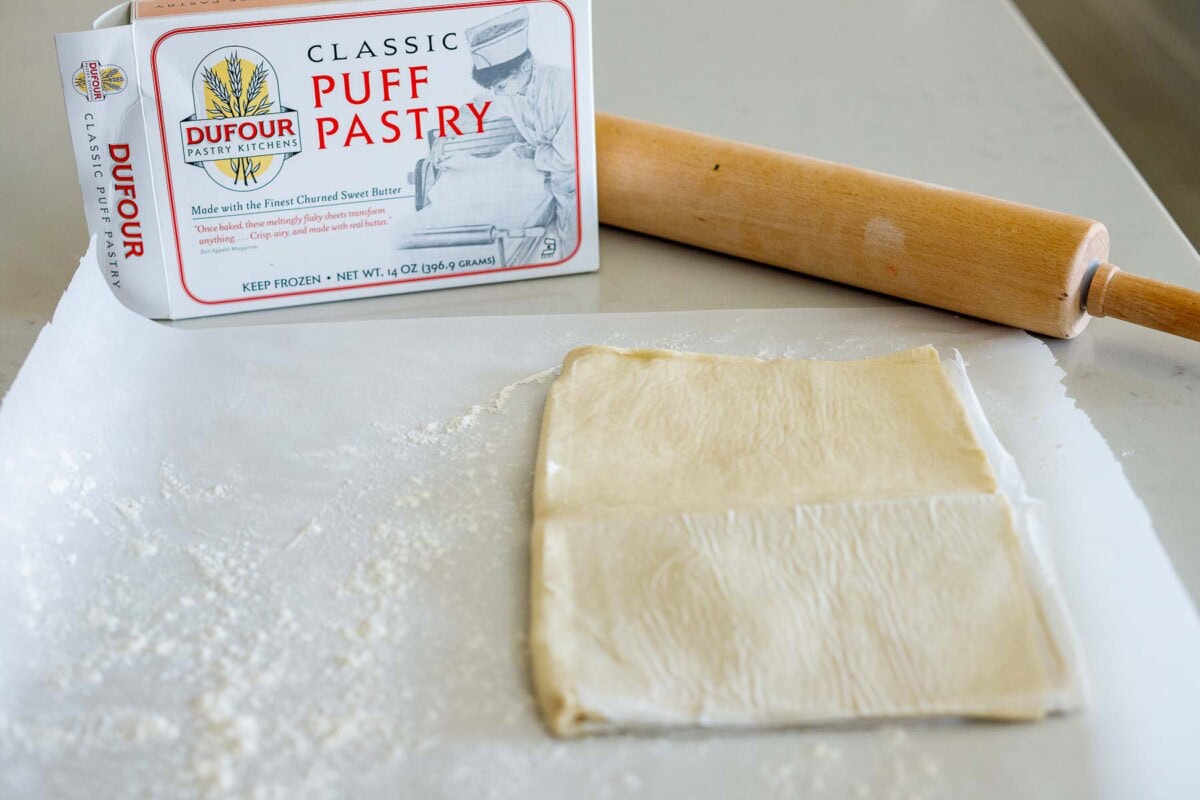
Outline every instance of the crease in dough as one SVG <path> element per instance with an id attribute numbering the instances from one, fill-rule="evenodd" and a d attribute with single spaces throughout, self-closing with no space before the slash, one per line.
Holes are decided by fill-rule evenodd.
<path id="1" fill-rule="evenodd" d="M 1055 662 L 1038 604 L 1027 583 L 1009 505 L 931 346 L 862 362 L 783 361 L 591 347 L 571 351 L 547 400 L 535 483 L 531 615 L 534 680 L 542 716 L 556 735 L 679 725 L 788 725 L 871 717 L 948 716 L 1035 720 L 1046 714 Z"/>

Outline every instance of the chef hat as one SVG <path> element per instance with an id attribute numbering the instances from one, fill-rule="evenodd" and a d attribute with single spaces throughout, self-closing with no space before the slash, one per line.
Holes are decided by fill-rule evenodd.
<path id="1" fill-rule="evenodd" d="M 477 69 L 482 69 L 510 61 L 522 55 L 528 48 L 528 11 L 524 6 L 511 11 L 466 30 L 465 34 L 472 52 L 473 65 Z"/>

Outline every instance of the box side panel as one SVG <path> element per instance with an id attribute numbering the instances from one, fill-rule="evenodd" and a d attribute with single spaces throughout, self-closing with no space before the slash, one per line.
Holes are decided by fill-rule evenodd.
<path id="1" fill-rule="evenodd" d="M 57 35 L 56 40 L 65 102 L 90 234 L 98 238 L 98 257 L 107 282 L 122 304 L 147 317 L 162 318 L 170 315 L 156 205 L 151 180 L 150 157 L 140 108 L 141 102 L 131 30 L 128 26 Z"/>

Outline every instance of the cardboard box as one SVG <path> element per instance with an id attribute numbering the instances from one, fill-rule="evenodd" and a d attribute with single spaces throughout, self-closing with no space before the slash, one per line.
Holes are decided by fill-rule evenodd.
<path id="1" fill-rule="evenodd" d="M 91 31 L 58 35 L 59 61 L 89 228 L 97 237 L 108 283 L 127 306 L 152 318 L 177 318 L 588 271 L 598 266 L 589 0 L 483 0 L 429 5 L 428 0 L 341 0 L 306 4 L 277 0 L 142 0 L 109 11 Z"/>

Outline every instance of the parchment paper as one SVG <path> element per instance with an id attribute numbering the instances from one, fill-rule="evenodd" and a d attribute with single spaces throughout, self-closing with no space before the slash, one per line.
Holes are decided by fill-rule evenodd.
<path id="1" fill-rule="evenodd" d="M 13 797 L 853 797 L 1188 797 L 1200 783 L 1200 623 L 1111 452 L 1065 393 L 1049 350 L 1025 334 L 920 309 L 803 310 L 417 320 L 180 331 L 137 318 L 112 300 L 89 255 L 0 410 L 0 796 Z M 1089 665 L 1092 692 L 1086 710 L 1035 724 L 889 723 L 802 731 L 615 736 L 561 744 L 546 737 L 529 695 L 525 641 L 530 480 L 545 382 L 568 349 L 583 343 L 664 347 L 775 357 L 863 357 L 927 343 L 962 353 L 982 409 L 1033 496 L 1044 502 L 1047 544 Z"/>

